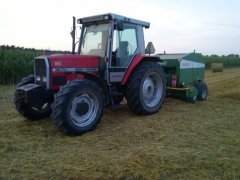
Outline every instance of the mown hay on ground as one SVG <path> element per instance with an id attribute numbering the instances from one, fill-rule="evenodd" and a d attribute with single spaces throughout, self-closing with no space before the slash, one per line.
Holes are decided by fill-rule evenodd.
<path id="1" fill-rule="evenodd" d="M 95 130 L 81 136 L 75 137 L 63 135 L 56 130 L 50 118 L 35 122 L 30 122 L 19 115 L 15 110 L 12 101 L 15 86 L 0 86 L 0 127 L 0 179 L 119 179 L 240 179 L 240 122 L 240 103 L 239 99 L 240 69 L 227 69 L 222 73 L 212 73 L 207 70 L 206 79 L 209 89 L 209 96 L 207 101 L 193 104 L 171 98 L 167 98 L 160 112 L 149 116 L 139 116 L 132 114 L 126 104 L 118 109 L 106 109 L 102 120 Z"/>

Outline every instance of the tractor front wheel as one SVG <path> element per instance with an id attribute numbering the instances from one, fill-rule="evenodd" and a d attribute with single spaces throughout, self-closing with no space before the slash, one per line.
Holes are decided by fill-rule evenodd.
<path id="1" fill-rule="evenodd" d="M 64 133 L 68 134 L 77 135 L 82 134 L 94 129 L 99 122 L 103 114 L 104 103 L 103 99 L 104 99 L 102 88 L 99 87 L 95 82 L 85 79 L 83 80 L 74 80 L 67 84 L 62 87 L 61 88 L 58 93 L 55 94 L 54 101 L 52 105 L 53 112 L 52 114 L 52 118 L 57 128 Z"/>
<path id="2" fill-rule="evenodd" d="M 161 107 L 165 98 L 166 94 L 166 85 L 164 72 L 161 66 L 156 62 L 151 62 L 147 61 L 149 62 L 144 62 L 137 66 L 135 70 L 133 72 L 129 80 L 128 81 L 126 91 L 126 99 L 127 97 L 128 104 L 132 112 L 136 114 L 145 115 L 151 114 L 157 112 Z"/>

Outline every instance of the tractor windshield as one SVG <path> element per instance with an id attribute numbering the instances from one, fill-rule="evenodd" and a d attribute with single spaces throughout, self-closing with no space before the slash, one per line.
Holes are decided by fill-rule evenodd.
<path id="1" fill-rule="evenodd" d="M 97 24 L 93 25 L 89 25 L 84 27 L 83 29 L 82 38 L 80 46 L 80 54 L 87 55 L 96 55 L 102 57 L 104 57 L 106 52 L 107 44 L 107 40 L 108 34 L 109 24 Z"/>

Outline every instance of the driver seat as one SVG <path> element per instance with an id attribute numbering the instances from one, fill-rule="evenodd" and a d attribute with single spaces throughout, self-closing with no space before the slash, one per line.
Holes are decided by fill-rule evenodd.
<path id="1" fill-rule="evenodd" d="M 119 44 L 118 52 L 117 53 L 117 61 L 118 61 L 120 62 L 116 62 L 118 66 L 123 67 L 125 65 L 126 65 L 127 62 L 126 62 L 128 59 L 129 54 L 128 47 L 129 44 L 128 41 L 121 41 Z"/>

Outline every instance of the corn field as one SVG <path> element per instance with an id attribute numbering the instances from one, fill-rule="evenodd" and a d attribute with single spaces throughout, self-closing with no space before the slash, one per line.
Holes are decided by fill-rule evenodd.
<path id="1" fill-rule="evenodd" d="M 34 60 L 33 62 L 34 57 L 36 57 L 40 55 L 44 55 L 58 53 L 70 53 L 68 52 L 44 50 L 28 49 L 20 47 L 10 46 L 0 46 L 0 84 L 14 84 L 18 82 L 24 77 L 28 75 L 33 73 L 33 67 Z"/>

